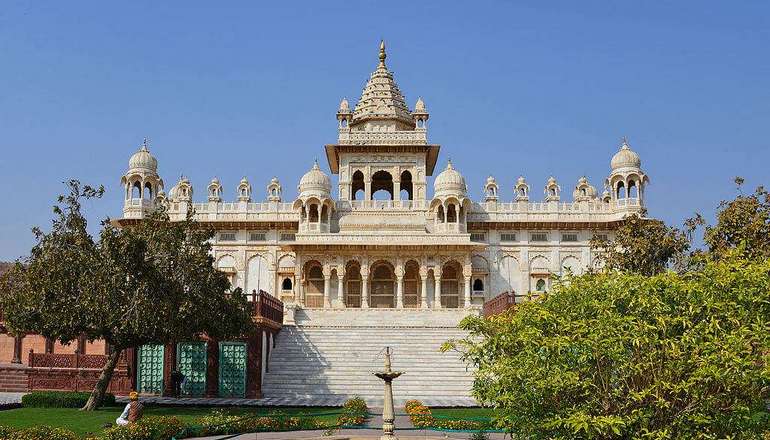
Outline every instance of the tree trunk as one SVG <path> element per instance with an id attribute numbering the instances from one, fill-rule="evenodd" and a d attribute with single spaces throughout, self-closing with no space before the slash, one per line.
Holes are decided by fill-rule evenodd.
<path id="1" fill-rule="evenodd" d="M 102 403 L 103 399 L 112 377 L 113 373 L 121 354 L 122 350 L 114 350 L 109 355 L 107 361 L 102 369 L 100 376 L 88 400 L 85 405 L 81 410 L 86 411 L 91 411 L 97 409 Z"/>

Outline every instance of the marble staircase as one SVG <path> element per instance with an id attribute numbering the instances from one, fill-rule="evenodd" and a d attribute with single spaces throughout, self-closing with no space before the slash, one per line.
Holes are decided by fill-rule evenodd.
<path id="1" fill-rule="evenodd" d="M 470 312 L 463 310 L 441 311 L 397 310 L 298 310 L 296 325 L 285 326 L 278 335 L 275 348 L 271 351 L 268 370 L 263 379 L 263 398 L 291 398 L 299 401 L 323 399 L 341 401 L 354 396 L 362 396 L 372 406 L 382 405 L 382 382 L 371 373 L 383 368 L 383 350 L 387 345 L 393 349 L 393 370 L 406 372 L 394 382 L 394 399 L 400 404 L 409 399 L 419 399 L 430 405 L 453 406 L 477 406 L 470 394 L 474 373 L 462 362 L 457 352 L 440 352 L 439 348 L 445 341 L 464 337 L 466 333 L 456 328 L 458 321 Z"/>

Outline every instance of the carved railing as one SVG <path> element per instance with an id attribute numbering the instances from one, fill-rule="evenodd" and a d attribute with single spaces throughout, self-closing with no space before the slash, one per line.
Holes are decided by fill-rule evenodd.
<path id="1" fill-rule="evenodd" d="M 280 327 L 283 323 L 283 302 L 279 299 L 271 295 L 264 291 L 260 290 L 260 293 L 251 293 L 251 302 L 253 309 L 253 314 L 256 319 L 268 321 Z"/>
<path id="2" fill-rule="evenodd" d="M 100 370 L 104 366 L 108 359 L 108 355 L 81 354 L 75 353 L 71 354 L 53 353 L 36 353 L 30 349 L 28 364 L 30 368 L 61 368 L 84 369 L 96 369 Z M 118 360 L 117 369 L 125 369 L 127 364 L 125 351 Z"/>
<path id="3" fill-rule="evenodd" d="M 515 299 L 516 295 L 512 292 L 505 292 L 501 294 L 483 304 L 483 316 L 488 317 L 500 314 L 507 310 L 515 307 Z"/>

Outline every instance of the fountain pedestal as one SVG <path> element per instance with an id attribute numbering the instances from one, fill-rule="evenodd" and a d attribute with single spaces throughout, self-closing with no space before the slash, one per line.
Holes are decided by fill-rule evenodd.
<path id="1" fill-rule="evenodd" d="M 391 367 L 390 348 L 386 346 L 385 355 L 385 367 L 384 371 L 373 374 L 384 381 L 384 397 L 383 420 L 383 434 L 379 440 L 396 440 L 397 438 L 394 434 L 395 427 L 394 422 L 395 418 L 394 413 L 394 408 L 392 388 L 392 381 L 404 373 L 392 371 Z"/>

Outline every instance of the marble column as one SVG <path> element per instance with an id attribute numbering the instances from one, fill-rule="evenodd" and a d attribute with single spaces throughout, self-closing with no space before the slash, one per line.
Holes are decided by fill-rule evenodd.
<path id="1" fill-rule="evenodd" d="M 365 200 L 372 200 L 371 181 L 372 180 L 366 180 L 364 183 L 365 196 Z"/>
<path id="2" fill-rule="evenodd" d="M 423 276 L 421 274 L 421 290 L 420 295 L 421 299 L 420 308 L 422 309 L 426 309 L 428 308 L 427 297 L 427 275 Z"/>
<path id="3" fill-rule="evenodd" d="M 403 308 L 403 282 L 404 278 L 403 275 L 401 275 L 397 274 L 397 278 L 396 303 L 396 308 L 400 309 Z"/>
<path id="4" fill-rule="evenodd" d="M 464 307 L 468 309 L 471 305 L 471 277 L 465 277 L 464 280 L 465 281 L 464 288 Z"/>
<path id="5" fill-rule="evenodd" d="M 368 299 L 368 279 L 369 273 L 362 268 L 361 273 L 361 309 L 365 309 L 369 308 Z"/>
<path id="6" fill-rule="evenodd" d="M 339 275 L 339 268 L 338 271 L 338 300 L 340 303 L 342 308 L 346 308 L 346 303 L 344 295 L 344 273 L 343 275 Z"/>
<path id="7" fill-rule="evenodd" d="M 434 292 L 434 307 L 432 307 L 436 309 L 440 309 L 442 308 L 441 299 L 441 277 L 439 274 L 438 276 L 434 276 L 435 283 Z"/>
<path id="8" fill-rule="evenodd" d="M 324 308 L 331 308 L 330 299 L 330 290 L 331 286 L 330 284 L 331 278 L 330 274 L 325 270 L 323 274 L 324 278 L 324 285 L 323 298 Z"/>
<path id="9" fill-rule="evenodd" d="M 393 200 L 395 201 L 399 201 L 400 199 L 400 189 L 401 191 L 400 185 L 400 181 L 398 180 L 394 180 L 393 183 Z"/>

